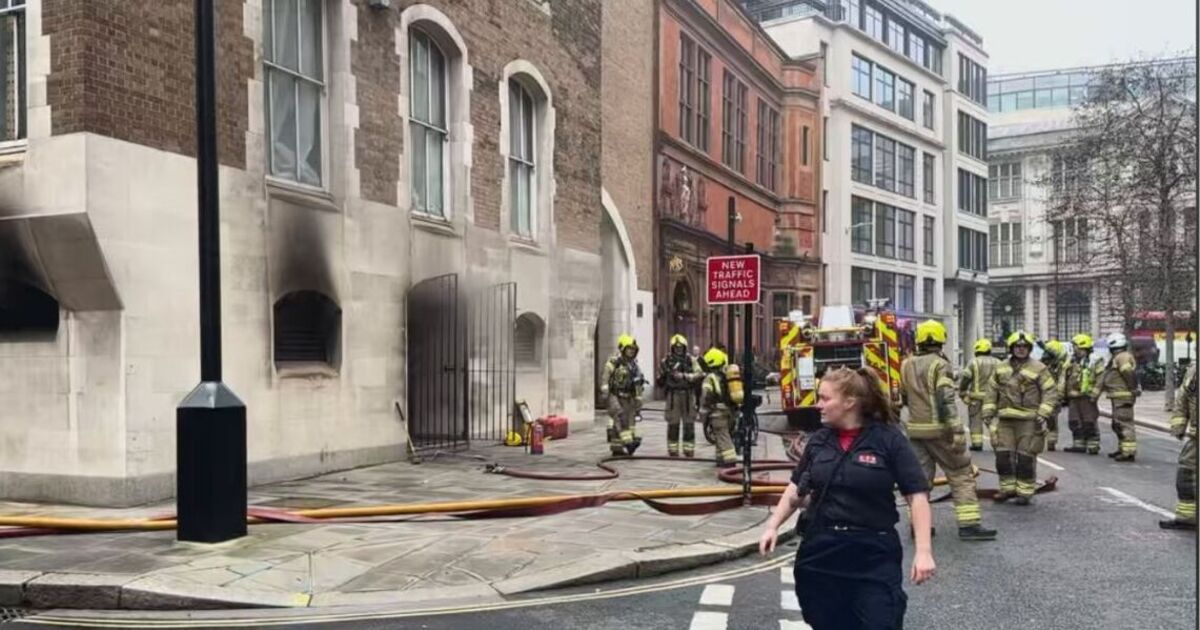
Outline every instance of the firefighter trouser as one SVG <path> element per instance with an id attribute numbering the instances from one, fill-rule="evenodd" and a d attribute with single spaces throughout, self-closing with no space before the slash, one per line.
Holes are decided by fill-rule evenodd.
<path id="1" fill-rule="evenodd" d="M 1068 422 L 1072 435 L 1072 445 L 1077 448 L 1085 448 L 1090 452 L 1099 452 L 1100 444 L 1100 438 L 1098 428 L 1099 409 L 1096 402 L 1084 396 L 1069 400 Z"/>
<path id="2" fill-rule="evenodd" d="M 609 418 L 608 423 L 608 440 L 612 454 L 626 454 L 626 448 L 632 444 L 637 436 L 636 418 L 641 406 L 641 402 L 638 398 L 631 396 L 615 396 L 609 396 L 608 407 Z"/>
<path id="3" fill-rule="evenodd" d="M 997 473 L 1001 492 L 1021 496 L 1032 496 L 1036 489 L 1036 457 L 1042 450 L 1045 437 L 1037 432 L 1036 420 L 998 419 L 997 423 L 995 451 Z"/>
<path id="4" fill-rule="evenodd" d="M 945 473 L 951 489 L 957 523 L 960 528 L 981 523 L 981 512 L 976 493 L 976 484 L 972 474 L 971 459 L 966 449 L 966 443 L 956 446 L 951 437 L 931 439 L 910 439 L 914 451 L 927 479 L 932 483 L 936 467 L 940 466 Z"/>
<path id="5" fill-rule="evenodd" d="M 981 400 L 975 400 L 971 399 L 968 403 L 969 429 L 971 446 L 979 448 L 983 446 L 983 425 L 981 412 L 983 403 Z"/>
<path id="6" fill-rule="evenodd" d="M 1061 412 L 1061 407 L 1047 418 L 1046 422 L 1047 432 L 1045 438 L 1046 445 L 1052 445 L 1057 446 L 1058 440 L 1059 416 Z"/>
<path id="7" fill-rule="evenodd" d="M 697 413 L 696 399 L 692 388 L 668 390 L 666 404 L 666 418 L 668 425 L 668 443 L 667 447 L 669 455 L 678 455 L 680 451 L 680 431 L 682 423 L 682 450 L 685 455 L 693 456 L 695 447 L 695 421 Z"/>
<path id="8" fill-rule="evenodd" d="M 719 463 L 725 464 L 737 462 L 737 454 L 731 437 L 732 417 L 730 411 L 721 408 L 710 411 L 709 420 L 711 424 L 715 447 L 716 457 Z"/>
<path id="9" fill-rule="evenodd" d="M 1134 418 L 1134 402 L 1130 400 L 1112 400 L 1112 419 L 1111 426 L 1118 439 L 1120 453 L 1126 455 L 1136 455 L 1137 445 Z"/>
<path id="10" fill-rule="evenodd" d="M 1193 523 L 1197 523 L 1197 439 L 1189 437 L 1185 441 L 1179 456 L 1176 481 L 1177 501 L 1175 512 L 1175 520 Z"/>

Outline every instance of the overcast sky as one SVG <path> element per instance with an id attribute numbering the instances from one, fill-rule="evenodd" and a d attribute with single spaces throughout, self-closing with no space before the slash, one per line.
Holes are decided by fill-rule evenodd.
<path id="1" fill-rule="evenodd" d="M 1112 0 L 926 0 L 927 4 L 942 12 L 952 14 L 981 35 L 990 58 L 988 74 L 1103 64 L 1114 61 L 1162 56 L 1196 48 L 1197 0 L 1135 0 L 1131 3 Z"/>

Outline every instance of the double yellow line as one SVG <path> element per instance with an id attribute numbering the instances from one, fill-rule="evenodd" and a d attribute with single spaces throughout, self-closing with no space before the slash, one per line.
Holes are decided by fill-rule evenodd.
<path id="1" fill-rule="evenodd" d="M 174 619 L 148 620 L 121 619 L 116 617 L 93 617 L 46 614 L 23 620 L 27 623 L 44 625 L 95 628 L 188 628 L 237 626 L 242 627 L 260 627 L 354 621 L 387 620 L 413 617 L 479 613 L 537 606 L 543 606 L 626 597 L 695 586 L 713 582 L 740 578 L 783 567 L 792 561 L 792 555 L 785 546 L 779 556 L 756 564 L 731 570 L 651 584 L 591 593 L 584 593 L 469 605 L 388 611 L 324 613 L 302 616 L 265 616 L 178 620 Z"/>

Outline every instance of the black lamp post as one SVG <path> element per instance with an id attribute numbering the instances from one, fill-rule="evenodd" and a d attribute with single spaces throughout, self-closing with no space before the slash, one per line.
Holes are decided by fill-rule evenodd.
<path id="1" fill-rule="evenodd" d="M 201 363 L 201 383 L 178 405 L 176 423 L 178 540 L 213 543 L 241 537 L 246 534 L 247 477 L 246 466 L 246 407 L 222 381 L 218 178 L 215 67 L 215 0 L 195 0 L 195 59 L 199 242 L 199 288 Z"/>

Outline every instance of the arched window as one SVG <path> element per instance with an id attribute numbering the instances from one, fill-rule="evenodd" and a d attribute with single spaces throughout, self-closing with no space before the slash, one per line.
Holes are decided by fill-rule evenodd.
<path id="1" fill-rule="evenodd" d="M 532 92 L 516 79 L 509 79 L 509 148 L 508 163 L 510 183 L 511 228 L 515 234 L 528 237 L 533 235 L 537 190 L 535 171 L 537 163 L 536 136 L 536 101 Z"/>
<path id="2" fill-rule="evenodd" d="M 692 293 L 690 285 L 685 281 L 680 280 L 676 285 L 674 291 L 672 305 L 676 314 L 687 313 L 691 313 L 693 306 Z"/>
<path id="3" fill-rule="evenodd" d="M 51 334 L 57 332 L 59 321 L 59 304 L 54 298 L 39 289 L 24 283 L 12 280 L 0 279 L 0 334 L 9 333 L 23 334 L 30 333 Z"/>
<path id="4" fill-rule="evenodd" d="M 315 291 L 302 290 L 289 293 L 278 300 L 274 306 L 274 359 L 277 364 L 316 363 L 335 365 L 340 348 L 341 310 L 332 300 L 323 294 Z"/>
<path id="5" fill-rule="evenodd" d="M 555 112 L 549 87 L 539 70 L 530 62 L 518 59 L 508 63 L 504 69 L 499 87 L 502 114 L 500 148 L 505 164 L 504 184 L 506 188 L 502 212 L 507 214 L 509 232 L 515 236 L 538 242 L 549 239 L 552 219 Z"/>
<path id="6" fill-rule="evenodd" d="M 516 319 L 514 335 L 514 358 L 516 365 L 530 367 L 541 366 L 542 360 L 545 324 L 538 315 L 531 313 L 524 313 Z"/>
<path id="7" fill-rule="evenodd" d="M 1057 339 L 1068 340 L 1078 333 L 1090 333 L 1091 323 L 1091 312 L 1090 295 L 1086 291 L 1074 288 L 1061 290 L 1057 296 L 1055 329 Z"/>
<path id="8" fill-rule="evenodd" d="M 445 217 L 445 151 L 449 136 L 447 120 L 448 104 L 448 92 L 446 87 L 447 67 L 446 57 L 439 45 L 429 33 L 415 26 L 409 35 L 410 147 L 410 174 L 412 207 L 415 211 L 438 217 Z"/>

